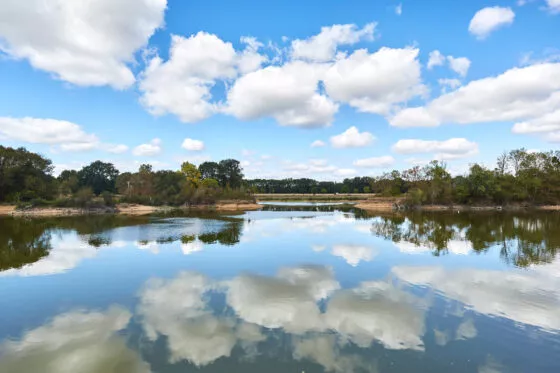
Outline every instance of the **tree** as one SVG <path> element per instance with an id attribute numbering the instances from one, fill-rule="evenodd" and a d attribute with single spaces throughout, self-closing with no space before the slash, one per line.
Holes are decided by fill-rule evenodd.
<path id="1" fill-rule="evenodd" d="M 63 195 L 73 194 L 76 193 L 79 188 L 79 183 L 78 172 L 74 170 L 64 170 L 57 178 L 59 185 L 59 193 Z"/>
<path id="2" fill-rule="evenodd" d="M 52 161 L 38 154 L 30 152 L 23 148 L 14 149 L 14 148 L 0 146 L 0 201 L 25 201 L 37 198 L 42 198 L 46 199 L 53 198 L 56 192 L 56 184 L 55 180 L 52 176 L 53 168 Z"/>
<path id="3" fill-rule="evenodd" d="M 201 175 L 201 173 L 195 165 L 191 163 L 187 162 L 183 162 L 181 166 L 181 172 L 186 178 L 190 185 L 191 185 L 197 188 L 200 183 Z"/>
<path id="4" fill-rule="evenodd" d="M 232 188 L 239 188 L 242 184 L 244 175 L 243 175 L 241 166 L 239 161 L 232 159 L 227 159 L 219 162 L 219 173 L 218 180 L 221 186 L 224 187 L 228 186 Z"/>
<path id="5" fill-rule="evenodd" d="M 198 169 L 200 172 L 202 180 L 203 179 L 213 179 L 218 180 L 219 176 L 219 164 L 215 162 L 204 162 L 199 165 Z"/>
<path id="6" fill-rule="evenodd" d="M 81 187 L 90 187 L 95 194 L 98 195 L 103 191 L 116 192 L 116 180 L 120 172 L 115 168 L 113 164 L 100 161 L 96 161 L 81 169 L 78 174 L 79 183 Z"/>

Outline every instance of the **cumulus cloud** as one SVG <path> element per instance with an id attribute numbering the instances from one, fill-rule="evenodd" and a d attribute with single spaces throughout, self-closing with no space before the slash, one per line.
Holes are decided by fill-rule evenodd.
<path id="1" fill-rule="evenodd" d="M 471 63 L 471 62 L 468 58 L 464 57 L 455 58 L 452 56 L 447 56 L 447 59 L 449 63 L 450 68 L 461 76 L 464 77 L 466 76 L 470 67 Z"/>
<path id="2" fill-rule="evenodd" d="M 0 117 L 0 137 L 7 139 L 35 144 L 44 144 L 56 146 L 63 151 L 83 151 L 97 149 L 103 150 L 114 153 L 121 153 L 128 150 L 128 146 L 102 143 L 96 135 L 86 133 L 81 126 L 71 122 L 53 119 L 44 119 L 27 117 L 23 118 Z"/>
<path id="3" fill-rule="evenodd" d="M 549 11 L 554 14 L 560 13 L 560 0 L 546 0 L 546 1 L 548 8 Z"/>
<path id="4" fill-rule="evenodd" d="M 314 140 L 316 141 L 312 142 L 310 146 L 313 148 L 322 147 L 326 146 L 326 143 L 324 141 L 320 140 Z"/>
<path id="5" fill-rule="evenodd" d="M 150 365 L 143 361 L 139 355 L 128 347 L 125 340 L 117 333 L 126 328 L 131 317 L 131 313 L 120 307 L 112 307 L 102 312 L 73 311 L 56 316 L 50 323 L 24 333 L 20 340 L 9 340 L 0 345 L 0 371 L 7 372 L 33 372 L 56 373 L 91 372 L 107 371 L 107 367 L 119 367 L 119 372 L 126 373 L 150 373 Z"/>
<path id="6" fill-rule="evenodd" d="M 468 58 L 464 57 L 460 57 L 456 58 L 450 55 L 448 56 L 443 55 L 439 50 L 435 50 L 430 52 L 427 67 L 430 71 L 434 66 L 444 66 L 447 62 L 450 68 L 462 77 L 466 76 L 470 67 L 471 62 Z"/>
<path id="7" fill-rule="evenodd" d="M 436 153 L 436 159 L 447 160 L 468 157 L 478 153 L 478 144 L 463 138 L 453 138 L 442 141 L 433 141 L 414 139 L 406 139 L 400 140 L 395 144 L 393 145 L 392 150 L 397 153 L 402 154 Z"/>
<path id="8" fill-rule="evenodd" d="M 231 44 L 223 41 L 215 35 L 204 32 L 200 32 L 187 38 L 173 34 L 168 60 L 164 61 L 158 56 L 153 57 L 141 77 L 139 88 L 142 94 L 140 101 L 153 115 L 175 114 L 182 122 L 195 122 L 205 119 L 215 112 L 216 108 L 209 101 L 211 97 L 210 89 L 215 85 L 217 79 L 226 78 L 234 78 L 237 72 L 235 68 L 237 59 L 236 52 Z"/>
<path id="9" fill-rule="evenodd" d="M 439 50 L 435 50 L 429 53 L 429 60 L 427 66 L 428 69 L 431 69 L 436 66 L 443 66 L 445 63 L 445 57 Z"/>
<path id="10" fill-rule="evenodd" d="M 395 13 L 400 16 L 401 14 L 402 16 L 403 6 L 402 8 L 402 3 L 398 4 L 395 8 Z"/>
<path id="11" fill-rule="evenodd" d="M 187 138 L 183 141 L 182 145 L 182 149 L 183 148 L 190 151 L 200 151 L 204 150 L 205 146 L 203 141 Z"/>
<path id="12" fill-rule="evenodd" d="M 392 166 L 396 160 L 390 156 L 383 156 L 381 157 L 376 157 L 361 159 L 354 161 L 354 166 L 364 168 L 383 168 Z"/>
<path id="13" fill-rule="evenodd" d="M 560 331 L 560 316 L 556 311 L 560 306 L 558 266 L 559 261 L 551 264 L 525 271 L 512 271 L 508 272 L 493 270 L 467 269 L 449 271 L 440 267 L 396 267 L 392 270 L 398 277 L 414 285 L 429 286 L 449 299 L 461 302 L 479 313 L 494 317 L 500 317 L 509 319 L 517 323 L 535 326 L 550 331 Z"/>
<path id="14" fill-rule="evenodd" d="M 161 146 L 161 141 L 159 138 L 155 138 L 148 143 L 146 144 L 142 144 L 134 148 L 132 152 L 134 156 L 155 156 L 161 153 L 162 149 Z"/>
<path id="15" fill-rule="evenodd" d="M 482 39 L 486 38 L 492 32 L 500 28 L 513 23 L 516 14 L 509 8 L 496 6 L 494 7 L 487 7 L 478 11 L 471 20 L 469 26 L 469 32 L 477 37 L 477 38 Z"/>
<path id="16" fill-rule="evenodd" d="M 302 59 L 317 62 L 325 62 L 334 59 L 337 49 L 341 45 L 351 45 L 359 42 L 363 40 L 373 40 L 376 23 L 370 23 L 360 30 L 355 24 L 335 25 L 322 28 L 319 34 L 304 40 L 297 39 L 292 42 L 292 50 L 291 54 L 294 59 Z"/>
<path id="17" fill-rule="evenodd" d="M 276 119 L 279 124 L 287 126 L 310 127 L 317 127 L 328 126 L 332 122 L 334 114 L 338 111 L 338 105 L 326 96 L 319 93 L 318 87 L 326 66 L 299 61 L 295 61 L 279 66 L 269 66 L 243 76 L 237 80 L 227 94 L 227 106 L 223 111 L 243 120 L 252 120 L 270 116 Z"/>
<path id="18" fill-rule="evenodd" d="M 462 85 L 461 81 L 457 79 L 448 79 L 444 78 L 442 79 L 438 79 L 438 83 L 442 88 L 442 93 L 445 93 L 449 90 L 447 89 L 454 90 L 458 88 Z"/>
<path id="19" fill-rule="evenodd" d="M 258 70 L 269 59 L 264 55 L 263 55 L 258 52 L 264 45 L 255 38 L 246 36 L 241 38 L 242 43 L 246 44 L 246 48 L 240 53 L 238 53 L 238 58 L 237 65 L 240 73 L 243 74 Z"/>
<path id="20" fill-rule="evenodd" d="M 364 147 L 370 145 L 376 138 L 370 133 L 365 131 L 360 133 L 358 129 L 354 125 L 342 133 L 338 135 L 332 136 L 330 139 L 331 145 L 336 148 L 355 148 Z"/>
<path id="21" fill-rule="evenodd" d="M 548 113 L 540 117 L 527 121 L 515 123 L 512 129 L 512 133 L 523 134 L 531 134 L 549 132 L 560 131 L 560 109 L 553 112 Z"/>
<path id="22" fill-rule="evenodd" d="M 415 97 L 424 95 L 427 91 L 426 87 L 421 83 L 421 67 L 417 57 L 420 50 L 413 48 L 396 49 L 384 47 L 373 54 L 364 49 L 354 51 L 351 55 L 340 58 L 325 72 L 324 84 L 328 95 L 335 100 L 346 103 L 362 112 L 388 114 L 398 105 Z"/>
<path id="23" fill-rule="evenodd" d="M 59 79 L 81 86 L 98 86 L 109 85 L 117 89 L 126 89 L 136 81 L 128 64 L 134 61 L 134 53 L 147 44 L 154 31 L 163 25 L 164 14 L 167 4 L 167 0 L 102 0 L 91 3 L 70 1 L 47 2 L 39 0 L 32 0 L 24 2 L 17 0 L 8 0 L 3 2 L 0 17 L 0 39 L 5 42 L 0 44 L 0 50 L 15 58 L 28 60 L 33 67 L 52 73 Z"/>
<path id="24" fill-rule="evenodd" d="M 399 127 L 426 126 L 436 126 L 442 123 L 458 123 L 462 124 L 533 119 L 548 114 L 560 107 L 560 63 L 543 63 L 520 68 L 513 68 L 495 77 L 490 77 L 474 81 L 452 92 L 444 94 L 430 102 L 426 106 L 409 108 L 403 110 L 390 119 L 391 125 Z"/>

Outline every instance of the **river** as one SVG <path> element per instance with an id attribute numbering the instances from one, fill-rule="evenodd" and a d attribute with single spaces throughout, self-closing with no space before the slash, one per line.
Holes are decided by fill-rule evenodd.
<path id="1" fill-rule="evenodd" d="M 494 373 L 515 372 L 538 373 L 560 372 L 560 213 L 463 213 L 370 214 L 351 206 L 314 204 L 305 206 L 265 205 L 262 210 L 230 216 L 208 214 L 188 216 L 178 214 L 150 217 L 98 216 L 26 220 L 11 218 L 0 218 L 0 373 L 36 373 L 253 372 L 311 373 L 315 372 L 428 373 L 461 372 Z"/>

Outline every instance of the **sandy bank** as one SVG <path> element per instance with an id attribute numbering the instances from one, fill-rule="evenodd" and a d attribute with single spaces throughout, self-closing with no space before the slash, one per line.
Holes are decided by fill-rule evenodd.
<path id="1" fill-rule="evenodd" d="M 137 216 L 168 212 L 174 210 L 182 210 L 186 211 L 191 210 L 229 211 L 244 211 L 257 210 L 262 208 L 262 206 L 254 203 L 246 202 L 227 202 L 225 203 L 219 203 L 215 205 L 207 205 L 191 206 L 187 208 L 175 208 L 167 206 L 152 206 L 133 204 L 120 204 L 113 208 L 88 209 L 72 208 L 34 208 L 23 210 L 16 210 L 16 206 L 6 205 L 0 206 L 0 216 L 7 215 L 25 217 L 46 217 L 71 216 L 101 214 L 111 214 L 130 215 Z"/>

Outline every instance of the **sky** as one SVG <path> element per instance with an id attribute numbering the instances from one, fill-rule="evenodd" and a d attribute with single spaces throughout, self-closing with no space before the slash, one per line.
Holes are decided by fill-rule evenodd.
<path id="1" fill-rule="evenodd" d="M 233 158 L 240 160 L 247 178 L 311 177 L 321 180 L 336 180 L 356 176 L 375 176 L 394 169 L 404 169 L 436 159 L 444 161 L 452 174 L 463 174 L 475 161 L 492 168 L 499 153 L 518 148 L 540 151 L 560 149 L 560 0 L 498 0 L 494 1 L 406 0 L 270 0 L 265 2 L 213 0 L 0 0 L 0 145 L 26 148 L 52 159 L 58 173 L 64 169 L 78 169 L 95 160 L 109 161 L 122 171 L 136 171 L 141 163 L 151 163 L 155 169 L 178 169 L 183 161 L 195 163 Z"/>

